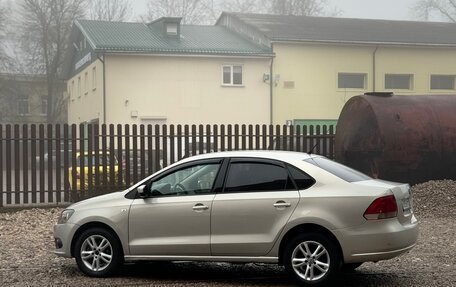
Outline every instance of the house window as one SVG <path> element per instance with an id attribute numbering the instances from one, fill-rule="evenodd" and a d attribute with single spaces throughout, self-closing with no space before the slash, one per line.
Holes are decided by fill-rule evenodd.
<path id="1" fill-rule="evenodd" d="M 89 86 L 88 77 L 88 73 L 86 70 L 84 77 L 84 94 L 87 95 L 88 93 Z"/>
<path id="2" fill-rule="evenodd" d="M 167 35 L 171 35 L 176 36 L 178 33 L 178 24 L 176 23 L 167 23 L 166 26 L 166 33 Z"/>
<path id="3" fill-rule="evenodd" d="M 82 97 L 81 96 L 81 91 L 82 93 L 81 88 L 81 78 L 79 75 L 78 80 L 78 98 Z"/>
<path id="4" fill-rule="evenodd" d="M 223 65 L 222 68 L 222 84 L 224 85 L 239 86 L 243 85 L 243 79 L 242 81 L 243 73 L 243 66 L 241 65 Z"/>
<path id="5" fill-rule="evenodd" d="M 407 74 L 385 74 L 385 89 L 400 89 L 411 90 L 413 85 L 412 86 L 413 80 L 413 75 Z"/>
<path id="6" fill-rule="evenodd" d="M 434 90 L 454 90 L 455 88 L 455 75 L 431 75 L 431 89 Z"/>
<path id="7" fill-rule="evenodd" d="M 42 96 L 41 99 L 41 114 L 43 115 L 47 115 L 48 111 L 48 96 Z"/>
<path id="8" fill-rule="evenodd" d="M 92 90 L 95 90 L 97 86 L 97 82 L 96 67 L 93 67 L 92 70 Z"/>
<path id="9" fill-rule="evenodd" d="M 367 74 L 365 73 L 338 73 L 338 88 L 341 89 L 366 89 L 366 82 Z"/>
<path id="10" fill-rule="evenodd" d="M 29 110 L 29 100 L 28 96 L 24 95 L 20 95 L 18 99 L 18 114 L 21 115 L 28 115 L 30 111 Z"/>

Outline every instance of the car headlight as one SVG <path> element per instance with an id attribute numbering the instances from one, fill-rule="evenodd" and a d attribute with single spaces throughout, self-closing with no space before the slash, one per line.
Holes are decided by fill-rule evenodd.
<path id="1" fill-rule="evenodd" d="M 65 209 L 60 215 L 58 219 L 58 224 L 64 224 L 68 221 L 75 211 L 72 209 Z"/>

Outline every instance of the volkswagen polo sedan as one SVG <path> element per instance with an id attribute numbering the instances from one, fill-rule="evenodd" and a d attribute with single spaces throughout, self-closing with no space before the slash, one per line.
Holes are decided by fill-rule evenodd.
<path id="1" fill-rule="evenodd" d="M 292 278 L 302 285 L 317 285 L 326 283 L 333 278 L 341 268 L 353 269 L 365 262 L 389 259 L 409 251 L 415 245 L 418 235 L 418 224 L 413 212 L 409 185 L 377 180 L 321 156 L 302 153 L 267 151 L 242 151 L 205 154 L 184 159 L 148 177 L 126 190 L 93 198 L 74 204 L 63 211 L 54 229 L 56 255 L 75 258 L 80 271 L 90 276 L 101 277 L 112 275 L 124 262 L 141 260 L 186 261 L 257 262 L 283 265 Z"/>

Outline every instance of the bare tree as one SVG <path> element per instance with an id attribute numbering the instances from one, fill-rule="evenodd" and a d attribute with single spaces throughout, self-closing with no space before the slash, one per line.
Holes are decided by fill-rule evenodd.
<path id="1" fill-rule="evenodd" d="M 89 14 L 90 18 L 94 20 L 113 21 L 126 21 L 130 17 L 132 12 L 130 0 L 91 0 L 89 7 Z"/>
<path id="2" fill-rule="evenodd" d="M 264 4 L 268 6 L 268 12 L 275 14 L 286 15 L 296 15 L 317 16 L 325 14 L 327 6 L 327 0 L 266 0 Z"/>
<path id="3" fill-rule="evenodd" d="M 63 64 L 64 52 L 67 46 L 68 38 L 70 34 L 73 21 L 84 16 L 85 6 L 85 0 L 21 0 L 19 10 L 19 26 L 21 37 L 21 45 L 25 54 L 32 73 L 43 74 L 46 76 L 48 97 L 48 122 L 52 123 L 57 119 L 59 111 L 55 109 L 56 98 L 56 93 L 58 85 L 58 76 Z"/>
<path id="4" fill-rule="evenodd" d="M 428 20 L 434 16 L 452 22 L 456 22 L 456 0 L 419 0 L 412 8 L 417 17 L 424 20 Z"/>
<path id="5" fill-rule="evenodd" d="M 182 24 L 206 24 L 215 21 L 214 4 L 213 0 L 149 0 L 147 3 L 147 13 L 141 17 L 143 21 L 150 21 L 155 20 L 161 17 L 168 16 L 182 17 Z"/>
<path id="6" fill-rule="evenodd" d="M 262 13 L 267 12 L 267 10 L 264 4 L 265 2 L 261 0 L 225 0 L 220 3 L 220 10 L 223 11 L 230 12 L 253 13 Z"/>

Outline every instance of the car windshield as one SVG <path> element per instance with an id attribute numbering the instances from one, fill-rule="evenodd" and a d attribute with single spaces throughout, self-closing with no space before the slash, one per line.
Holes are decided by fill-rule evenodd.
<path id="1" fill-rule="evenodd" d="M 319 167 L 344 180 L 348 182 L 355 182 L 367 180 L 373 179 L 372 178 L 356 170 L 323 157 L 315 157 L 309 159 L 303 160 L 305 161 Z"/>

